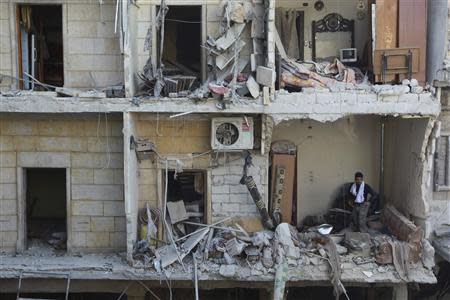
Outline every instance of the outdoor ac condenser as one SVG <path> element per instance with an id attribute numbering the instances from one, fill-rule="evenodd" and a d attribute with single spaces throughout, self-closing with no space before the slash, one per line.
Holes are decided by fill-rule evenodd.
<path id="1" fill-rule="evenodd" d="M 244 150 L 253 148 L 254 136 L 254 127 L 253 118 L 249 117 L 231 117 L 227 118 L 212 118 L 211 135 L 211 146 L 213 150 L 226 151 Z"/>

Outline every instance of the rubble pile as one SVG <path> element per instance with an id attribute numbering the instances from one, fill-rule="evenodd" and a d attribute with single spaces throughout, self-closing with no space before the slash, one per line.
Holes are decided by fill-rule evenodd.
<path id="1" fill-rule="evenodd" d="M 144 240 L 137 243 L 134 250 L 134 258 L 143 258 L 134 265 L 143 268 L 154 268 L 160 273 L 178 261 L 185 269 L 183 259 L 190 254 L 194 255 L 201 272 L 219 275 L 226 278 L 241 278 L 247 276 L 275 276 L 275 288 L 281 294 L 284 289 L 284 283 L 289 280 L 291 272 L 310 267 L 316 272 L 327 272 L 337 297 L 347 292 L 340 279 L 344 270 L 351 270 L 355 274 L 369 279 L 377 274 L 390 272 L 408 283 L 410 270 L 424 268 L 430 270 L 434 265 L 434 251 L 428 241 L 423 240 L 423 232 L 391 206 L 386 206 L 381 219 L 382 227 L 370 226 L 369 233 L 355 232 L 349 227 L 336 232 L 331 225 L 323 224 L 316 226 L 304 226 L 300 231 L 295 227 L 287 223 L 281 223 L 272 230 L 266 229 L 250 234 L 232 219 L 228 218 L 210 225 L 203 225 L 196 231 L 171 243 L 156 247 Z"/>
<path id="2" fill-rule="evenodd" d="M 227 103 L 238 100 L 244 97 L 258 98 L 260 94 L 260 86 L 272 87 L 275 81 L 275 70 L 265 67 L 264 55 L 266 51 L 265 38 L 265 24 L 266 8 L 263 1 L 254 1 L 250 0 L 238 1 L 225 0 L 220 3 L 216 16 L 220 16 L 219 29 L 216 37 L 208 36 L 206 42 L 202 46 L 207 52 L 208 77 L 202 85 L 195 89 L 194 78 L 190 76 L 168 76 L 161 61 L 154 67 L 150 58 L 142 71 L 138 75 L 143 83 L 142 89 L 143 93 L 158 97 L 162 95 L 174 98 L 181 97 L 186 97 L 194 99 L 203 99 L 211 96 L 220 101 L 220 107 L 225 108 Z M 156 21 L 158 30 L 164 30 L 164 18 L 169 8 L 163 0 Z M 250 55 L 242 55 L 246 48 L 252 49 Z M 243 37 L 247 28 L 251 35 Z M 248 38 L 250 38 L 252 45 L 248 45 Z M 147 35 L 149 40 L 152 32 Z M 163 42 L 163 35 L 159 37 Z"/>

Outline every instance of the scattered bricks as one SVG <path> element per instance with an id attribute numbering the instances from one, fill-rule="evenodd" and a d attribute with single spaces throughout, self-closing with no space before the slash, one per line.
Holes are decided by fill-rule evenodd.
<path id="1" fill-rule="evenodd" d="M 92 217 L 91 220 L 91 230 L 92 232 L 96 232 L 109 231 L 109 232 L 114 231 L 114 217 Z"/>
<path id="2" fill-rule="evenodd" d="M 16 215 L 17 213 L 17 200 L 0 200 L 0 215 Z"/>
<path id="3" fill-rule="evenodd" d="M 0 152 L 0 165 L 2 168 L 11 167 L 16 167 L 16 153 L 14 152 Z"/>
<path id="4" fill-rule="evenodd" d="M 126 218 L 124 217 L 114 217 L 114 231 L 119 232 L 125 232 L 126 230 Z"/>
<path id="5" fill-rule="evenodd" d="M 72 206 L 72 214 L 75 216 L 102 216 L 104 212 L 103 202 L 101 201 L 81 201 L 73 200 L 72 202 L 71 200 Z M 110 202 L 113 203 L 117 203 L 115 202 Z"/>
<path id="6" fill-rule="evenodd" d="M 273 69 L 261 66 L 258 66 L 256 74 L 256 80 L 258 83 L 268 87 L 271 87 L 272 85 L 275 81 L 275 73 Z"/>
<path id="7" fill-rule="evenodd" d="M 105 248 L 109 247 L 109 232 L 87 232 L 86 235 L 86 247 L 93 248 Z"/>
<path id="8" fill-rule="evenodd" d="M 50 152 L 19 152 L 17 158 L 17 162 L 18 166 L 27 167 L 58 168 L 70 167 L 70 153 Z"/>
<path id="9" fill-rule="evenodd" d="M 125 216 L 125 205 L 123 201 L 108 201 L 104 202 L 104 210 L 103 215 L 106 216 Z"/>
<path id="10" fill-rule="evenodd" d="M 94 173 L 93 169 L 71 169 L 71 183 L 74 184 L 92 184 L 94 183 L 93 178 L 93 173 Z"/>
<path id="11" fill-rule="evenodd" d="M 91 221 L 90 223 L 91 218 L 88 216 L 72 216 L 71 219 L 71 230 L 74 232 L 86 232 L 90 231 L 91 227 Z"/>
<path id="12" fill-rule="evenodd" d="M 77 200 L 124 200 L 123 190 L 123 186 L 119 185 L 72 185 L 72 199 Z"/>
<path id="13" fill-rule="evenodd" d="M 110 245 L 108 245 L 112 248 L 118 248 L 125 249 L 127 245 L 127 240 L 126 242 L 127 236 L 126 232 L 112 232 L 114 233 L 110 233 Z"/>
<path id="14" fill-rule="evenodd" d="M 81 248 L 86 247 L 86 233 L 84 232 L 72 232 L 72 246 L 76 248 L 78 247 Z"/>
<path id="15" fill-rule="evenodd" d="M 222 194 L 229 194 L 230 192 L 230 186 L 228 185 L 223 185 L 219 186 L 213 186 L 212 189 L 212 193 L 213 195 Z"/>
<path id="16" fill-rule="evenodd" d="M 114 184 L 114 169 L 95 169 L 94 172 L 94 184 L 99 185 Z"/>
<path id="17" fill-rule="evenodd" d="M 16 184 L 0 184 L 0 199 L 3 200 L 10 200 L 17 199 L 17 189 Z"/>
<path id="18" fill-rule="evenodd" d="M 17 216 L 0 216 L 0 231 L 16 231 L 17 229 Z"/>
<path id="19" fill-rule="evenodd" d="M 226 203 L 230 201 L 230 195 L 228 194 L 217 194 L 217 195 L 213 193 L 213 197 L 212 202 L 215 203 Z"/>

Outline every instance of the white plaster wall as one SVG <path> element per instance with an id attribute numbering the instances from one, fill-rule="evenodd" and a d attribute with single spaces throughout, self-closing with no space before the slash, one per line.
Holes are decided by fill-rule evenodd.
<path id="1" fill-rule="evenodd" d="M 370 16 L 366 13 L 366 17 L 362 20 L 357 19 L 357 0 L 330 0 L 324 1 L 325 7 L 320 11 L 316 11 L 314 8 L 315 1 L 281 0 L 276 0 L 276 7 L 296 8 L 300 11 L 304 11 L 305 17 L 305 26 L 304 30 L 305 38 L 305 42 L 312 40 L 311 25 L 313 20 L 319 20 L 328 14 L 333 13 L 339 13 L 345 18 L 355 20 L 355 45 L 358 50 L 358 56 L 362 56 L 365 43 L 370 39 L 370 31 L 368 27 L 368 24 Z M 337 38 L 339 42 L 334 43 L 329 41 L 326 43 L 327 47 L 333 47 L 337 50 L 341 47 L 347 44 L 342 41 L 349 39 L 349 34 L 343 33 L 336 33 L 331 35 L 325 34 L 322 38 L 330 39 L 330 37 Z M 305 60 L 311 60 L 311 48 L 305 46 Z M 366 7 L 367 9 L 367 0 L 364 0 Z M 303 6 L 304 2 L 308 4 L 308 6 Z"/>
<path id="2" fill-rule="evenodd" d="M 431 185 L 427 184 L 428 178 L 427 167 L 429 162 L 429 158 L 426 154 L 428 139 L 431 132 L 430 118 L 389 118 L 386 123 L 385 162 L 385 196 L 386 202 L 391 202 L 402 212 L 407 216 L 425 220 L 428 216 L 429 212 L 429 203 L 431 198 L 430 189 Z"/>
<path id="3" fill-rule="evenodd" d="M 311 120 L 299 120 L 283 122 L 274 128 L 272 141 L 281 140 L 289 140 L 297 144 L 297 219 L 300 223 L 303 218 L 309 215 L 324 213 L 331 206 L 335 196 L 342 184 L 352 181 L 356 170 L 364 173 L 366 182 L 371 185 L 374 189 L 378 190 L 379 166 L 379 117 L 348 117 L 332 123 L 322 123 Z"/>

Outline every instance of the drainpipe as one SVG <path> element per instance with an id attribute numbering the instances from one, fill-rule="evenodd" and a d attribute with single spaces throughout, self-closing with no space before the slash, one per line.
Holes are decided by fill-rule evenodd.
<path id="1" fill-rule="evenodd" d="M 447 24 L 448 20 L 448 1 L 440 0 L 427 1 L 427 78 L 427 82 L 432 83 L 435 78 L 436 80 L 436 72 L 443 67 L 443 63 L 446 53 L 447 32 L 448 28 Z"/>
<path id="2" fill-rule="evenodd" d="M 379 203 L 381 207 L 384 203 L 384 147 L 385 127 L 385 118 L 381 116 L 380 125 L 380 156 L 379 177 Z"/>

